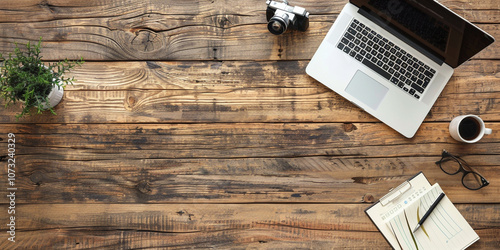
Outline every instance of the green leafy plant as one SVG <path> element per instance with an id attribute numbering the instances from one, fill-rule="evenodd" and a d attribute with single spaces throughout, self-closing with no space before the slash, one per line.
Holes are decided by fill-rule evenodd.
<path id="1" fill-rule="evenodd" d="M 0 61 L 4 61 L 0 65 L 0 95 L 4 98 L 6 107 L 19 101 L 23 102 L 23 108 L 20 114 L 16 115 L 16 119 L 31 114 L 32 107 L 36 109 L 37 113 L 41 113 L 45 110 L 44 106 L 48 101 L 48 96 L 53 87 L 64 88 L 69 84 L 73 84 L 74 78 L 66 78 L 63 74 L 84 62 L 81 58 L 77 61 L 69 61 L 66 59 L 62 61 L 50 63 L 46 65 L 42 62 L 41 49 L 41 38 L 38 43 L 33 46 L 28 42 L 25 50 L 22 50 L 17 43 L 13 53 L 9 53 L 8 58 L 4 58 L 0 53 Z M 50 112 L 55 113 L 53 108 L 49 108 Z"/>

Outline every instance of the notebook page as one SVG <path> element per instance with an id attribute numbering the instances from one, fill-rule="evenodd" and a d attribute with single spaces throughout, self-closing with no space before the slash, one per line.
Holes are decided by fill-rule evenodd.
<path id="1" fill-rule="evenodd" d="M 422 172 L 421 172 L 415 176 L 408 181 L 411 185 L 410 189 L 405 191 L 405 192 L 394 199 L 390 199 L 391 201 L 383 205 L 381 201 L 376 203 L 365 211 L 370 218 L 380 231 L 393 248 L 400 249 L 398 246 L 398 242 L 392 231 L 388 222 L 395 214 L 399 214 L 402 210 L 412 202 L 410 201 L 417 199 L 422 195 L 432 188 L 432 187 Z"/>
<path id="2" fill-rule="evenodd" d="M 479 237 L 459 212 L 447 196 L 444 197 L 420 228 L 413 235 L 412 231 L 426 212 L 442 191 L 439 185 L 435 183 L 432 188 L 419 199 L 416 200 L 408 206 L 400 213 L 390 219 L 388 224 L 396 237 L 402 249 L 410 249 L 414 250 L 429 249 L 464 249 L 479 239 Z"/>

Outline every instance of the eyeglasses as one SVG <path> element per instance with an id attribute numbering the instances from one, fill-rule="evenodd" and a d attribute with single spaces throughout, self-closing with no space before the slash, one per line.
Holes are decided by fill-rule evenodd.
<path id="1" fill-rule="evenodd" d="M 445 150 L 443 150 L 441 160 L 437 161 L 436 163 L 441 169 L 444 173 L 451 175 L 455 175 L 459 173 L 463 173 L 462 182 L 463 186 L 471 190 L 477 190 L 489 185 L 489 182 L 482 176 L 471 168 L 466 161 L 457 156 L 452 155 Z"/>

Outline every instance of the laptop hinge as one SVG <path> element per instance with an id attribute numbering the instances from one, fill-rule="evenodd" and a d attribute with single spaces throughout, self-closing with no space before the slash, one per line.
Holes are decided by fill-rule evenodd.
<path id="1" fill-rule="evenodd" d="M 369 10 L 362 7 L 358 9 L 358 13 L 362 15 L 383 28 L 384 29 L 418 51 L 433 61 L 441 66 L 444 62 L 444 59 L 436 55 L 410 39 L 394 28 L 387 24 L 387 22 L 378 16 L 374 14 Z"/>

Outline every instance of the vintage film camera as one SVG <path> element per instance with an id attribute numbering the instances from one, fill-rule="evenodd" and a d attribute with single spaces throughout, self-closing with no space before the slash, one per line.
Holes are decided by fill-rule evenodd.
<path id="1" fill-rule="evenodd" d="M 306 31 L 309 26 L 309 14 L 304 8 L 296 6 L 289 6 L 287 0 L 283 0 L 283 2 L 279 2 L 270 0 L 267 0 L 266 3 L 268 6 L 266 12 L 268 23 L 268 29 L 272 34 L 279 35 L 285 32 L 289 26 L 294 29 L 301 31 Z"/>

